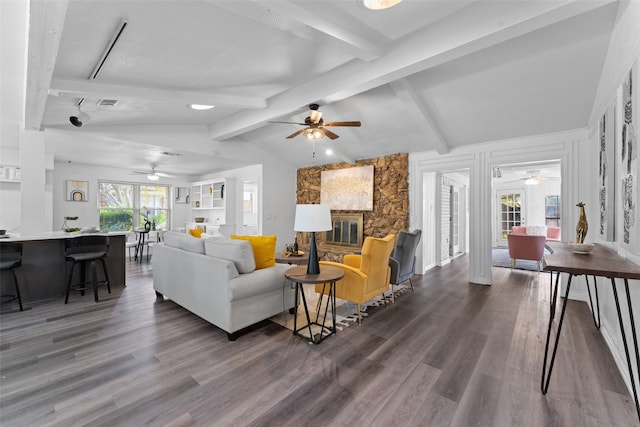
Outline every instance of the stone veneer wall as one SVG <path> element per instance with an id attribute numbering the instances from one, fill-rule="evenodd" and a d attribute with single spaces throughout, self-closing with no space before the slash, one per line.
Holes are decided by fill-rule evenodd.
<path id="1" fill-rule="evenodd" d="M 320 203 L 321 171 L 373 165 L 374 169 L 374 186 L 373 211 L 362 211 L 364 215 L 364 236 L 381 237 L 408 229 L 409 223 L 408 164 L 408 154 L 402 153 L 378 158 L 358 160 L 354 166 L 344 163 L 331 164 L 313 167 L 298 169 L 297 174 L 297 204 Z M 343 254 L 352 253 L 354 249 L 342 249 L 324 246 L 324 233 L 317 233 L 316 237 L 319 255 L 320 259 L 341 262 Z M 310 239 L 310 233 L 297 233 L 298 243 L 302 250 L 308 251 Z M 333 211 L 343 213 L 356 213 L 360 211 Z"/>

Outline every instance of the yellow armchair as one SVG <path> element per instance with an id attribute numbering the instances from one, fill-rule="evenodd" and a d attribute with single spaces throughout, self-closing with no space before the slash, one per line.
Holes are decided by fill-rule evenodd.
<path id="1" fill-rule="evenodd" d="M 321 261 L 320 265 L 337 267 L 344 271 L 344 277 L 336 283 L 336 298 L 347 300 L 357 304 L 358 310 L 358 322 L 361 323 L 361 309 L 360 305 L 370 300 L 377 295 L 382 294 L 389 289 L 390 277 L 389 258 L 395 246 L 396 234 L 390 234 L 383 238 L 366 237 L 360 255 L 353 254 L 345 255 L 342 263 L 326 261 Z M 317 293 L 323 293 L 323 284 L 318 284 L 315 289 Z M 325 289 L 325 294 L 329 291 Z"/>

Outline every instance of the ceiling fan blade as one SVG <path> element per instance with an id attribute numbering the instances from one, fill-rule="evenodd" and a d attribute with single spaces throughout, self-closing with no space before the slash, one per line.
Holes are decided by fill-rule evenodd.
<path id="1" fill-rule="evenodd" d="M 268 121 L 267 123 L 285 124 L 293 124 L 306 126 L 308 124 L 304 123 L 297 122 L 279 121 Z"/>
<path id="2" fill-rule="evenodd" d="M 319 128 L 320 131 L 329 138 L 333 140 L 339 138 L 339 135 L 336 134 L 325 128 Z"/>
<path id="3" fill-rule="evenodd" d="M 155 172 L 154 174 L 160 177 L 172 177 L 174 176 L 166 173 L 160 172 Z"/>
<path id="4" fill-rule="evenodd" d="M 147 171 L 133 171 L 130 173 L 135 174 L 146 175 L 150 173 Z"/>
<path id="5" fill-rule="evenodd" d="M 360 127 L 362 122 L 358 121 L 345 121 L 343 122 L 328 122 L 323 124 L 323 126 L 343 126 L 356 127 Z"/>
<path id="6" fill-rule="evenodd" d="M 287 139 L 290 139 L 295 137 L 303 133 L 307 128 L 302 128 L 304 129 L 301 129 L 288 136 L 287 135 Z"/>

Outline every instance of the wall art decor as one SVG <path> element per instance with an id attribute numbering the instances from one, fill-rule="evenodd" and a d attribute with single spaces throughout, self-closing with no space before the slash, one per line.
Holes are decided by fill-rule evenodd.
<path id="1" fill-rule="evenodd" d="M 638 201 L 640 197 L 640 186 L 638 182 L 639 172 L 638 145 L 637 138 L 638 114 L 639 102 L 637 85 L 638 81 L 638 66 L 637 62 L 624 78 L 622 86 L 622 125 L 620 143 L 620 165 L 622 212 L 621 243 L 623 248 L 633 253 L 640 253 L 640 221 L 638 209 Z"/>
<path id="2" fill-rule="evenodd" d="M 607 241 L 615 241 L 615 167 L 616 163 L 615 159 L 616 133 L 615 129 L 616 117 L 616 100 L 614 100 L 607 109 L 599 123 L 599 206 L 600 210 L 599 225 L 599 236 Z"/>
<path id="3" fill-rule="evenodd" d="M 66 180 L 66 201 L 75 201 L 84 202 L 88 201 L 88 181 Z"/>
<path id="4" fill-rule="evenodd" d="M 175 190 L 175 203 L 180 204 L 187 204 L 189 203 L 189 199 L 190 189 L 187 187 L 176 187 Z"/>
<path id="5" fill-rule="evenodd" d="M 373 178 L 374 170 L 373 165 L 366 166 L 332 170 L 321 171 L 321 203 L 330 205 L 330 210 L 346 210 L 369 211 L 373 210 Z"/>

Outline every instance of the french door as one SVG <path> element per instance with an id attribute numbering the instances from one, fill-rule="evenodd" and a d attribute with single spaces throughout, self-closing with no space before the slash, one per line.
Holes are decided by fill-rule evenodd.
<path id="1" fill-rule="evenodd" d="M 522 226 L 525 222 L 524 213 L 524 188 L 501 190 L 497 193 L 497 242 L 499 246 L 507 246 L 507 235 L 511 230 L 511 226 Z"/>

